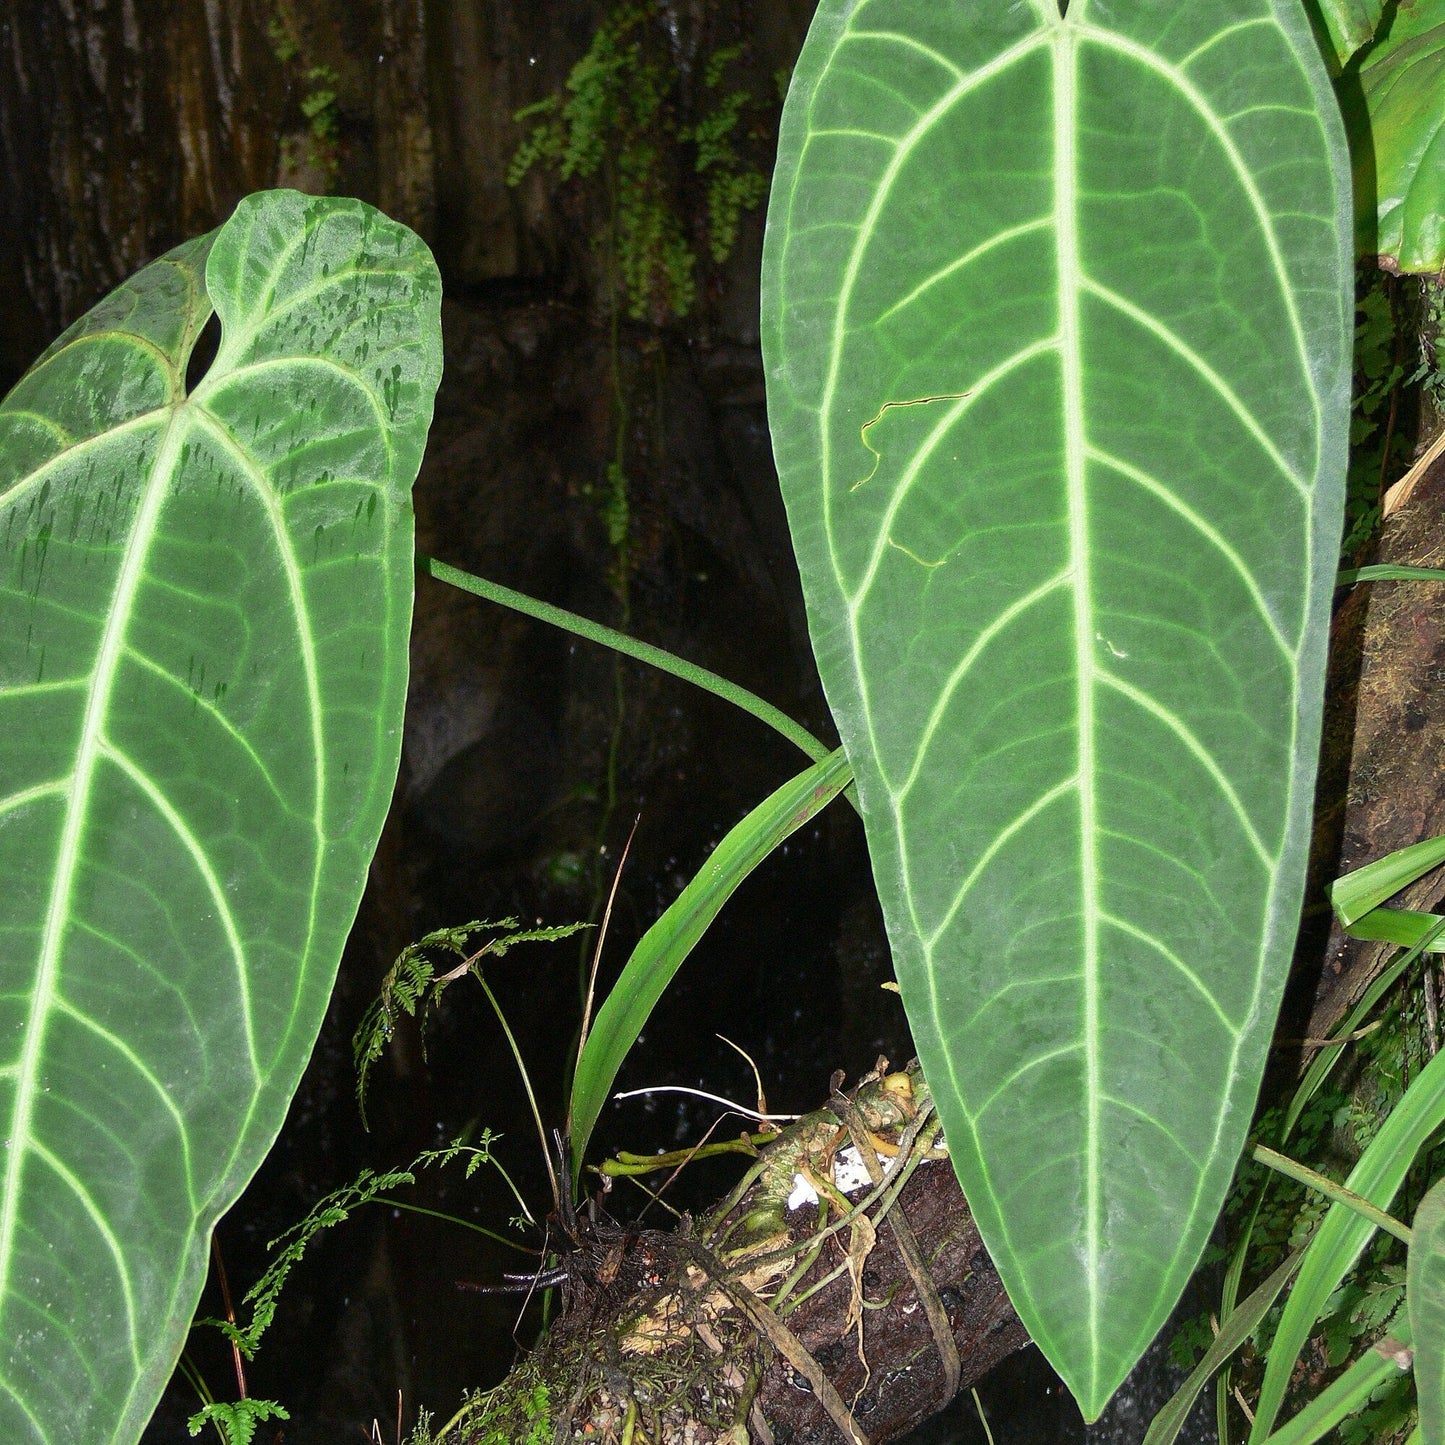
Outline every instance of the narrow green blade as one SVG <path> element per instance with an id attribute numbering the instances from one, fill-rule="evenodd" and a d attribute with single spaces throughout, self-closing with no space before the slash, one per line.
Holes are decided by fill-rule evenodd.
<path id="1" fill-rule="evenodd" d="M 796 71 L 782 126 L 764 260 L 764 341 L 774 442 L 822 677 L 855 772 L 902 995 L 964 1189 L 1019 1314 L 1092 1418 L 1167 1316 L 1205 1243 L 1242 1144 L 1292 946 L 1303 877 L 1346 446 L 1351 271 L 1347 158 L 1332 92 L 1299 0 L 1087 0 L 938 5 L 937 0 L 823 0 Z"/>
<path id="2" fill-rule="evenodd" d="M 1211 1377 L 1246 1343 L 1297 1269 L 1301 1254 L 1297 1252 L 1288 1257 L 1248 1298 L 1237 1306 L 1219 1329 L 1214 1341 L 1184 1383 L 1150 1424 L 1142 1445 L 1172 1445 L 1186 1424 L 1200 1393 Z"/>
<path id="3" fill-rule="evenodd" d="M 729 831 L 697 874 L 639 942 L 597 1016 L 580 1053 L 572 1087 L 569 1120 L 574 1177 L 578 1174 L 590 1136 L 617 1074 L 669 982 L 718 913 L 748 875 L 788 837 L 818 813 L 851 782 L 851 772 L 841 748 L 781 786 Z"/>
<path id="4" fill-rule="evenodd" d="M 1344 875 L 1329 885 L 1327 891 L 1342 927 L 1348 928 L 1388 899 L 1445 861 L 1445 836 L 1406 846 Z"/>
<path id="5" fill-rule="evenodd" d="M 136 1441 L 177 1358 L 203 1281 L 210 1227 L 241 1191 L 274 1139 L 316 1036 L 396 776 L 412 592 L 411 485 L 420 462 L 440 369 L 438 274 L 418 238 L 360 203 L 280 192 L 248 198 L 221 229 L 148 266 L 56 341 L 0 406 L 0 997 L 0 1440 L 18 1445 Z M 204 380 L 187 395 L 186 362 L 213 306 L 222 323 L 221 349 Z"/>
<path id="6" fill-rule="evenodd" d="M 1346 930 L 1351 936 L 1364 940 L 1389 942 L 1403 948 L 1422 947 L 1422 951 L 1445 954 L 1445 938 L 1438 930 L 1443 920 L 1441 915 L 1408 910 L 1374 908 L 1349 925 Z"/>
<path id="7" fill-rule="evenodd" d="M 1297 1279 L 1277 1327 L 1260 1390 L 1249 1445 L 1258 1445 L 1267 1439 L 1283 1403 L 1293 1368 L 1326 1304 L 1375 1232 L 1374 1226 L 1344 1204 L 1334 1202 L 1307 1247 Z M 1422 1146 L 1445 1121 L 1445 1054 L 1439 1054 L 1427 1065 L 1389 1115 L 1346 1180 L 1345 1188 L 1387 1211 Z"/>
<path id="8" fill-rule="evenodd" d="M 1398 1353 L 1410 1349 L 1409 1329 L 1401 1323 L 1393 1337 L 1368 1351 L 1306 1405 L 1304 1409 L 1267 1440 L 1266 1445 L 1313 1445 L 1328 1438 L 1342 1422 L 1365 1409 L 1376 1391 L 1401 1374 Z"/>
<path id="9" fill-rule="evenodd" d="M 1343 586 L 1358 582 L 1420 580 L 1440 581 L 1445 579 L 1445 569 L 1387 565 L 1373 565 L 1355 569 L 1342 569 L 1337 576 L 1337 584 Z"/>

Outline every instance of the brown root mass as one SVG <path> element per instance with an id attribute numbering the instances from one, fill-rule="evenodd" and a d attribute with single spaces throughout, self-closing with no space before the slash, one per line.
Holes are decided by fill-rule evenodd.
<path id="1" fill-rule="evenodd" d="M 875 1445 L 901 1437 L 1027 1341 L 963 1200 L 921 1077 L 915 1068 L 892 1075 L 881 1065 L 852 1091 L 790 1127 L 764 1148 L 733 1194 L 710 1215 L 684 1221 L 674 1232 L 632 1230 L 606 1223 L 584 1224 L 565 1263 L 564 1311 L 543 1342 L 495 1391 L 476 1397 L 434 1445 L 549 1445 L 585 1441 L 605 1445 L 818 1445 L 843 1440 Z M 857 1185 L 834 1173 L 840 1159 L 868 1168 L 869 1180 Z"/>

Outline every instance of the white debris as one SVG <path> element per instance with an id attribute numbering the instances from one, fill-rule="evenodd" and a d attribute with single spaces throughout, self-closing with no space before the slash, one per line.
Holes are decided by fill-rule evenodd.
<path id="1" fill-rule="evenodd" d="M 810 1204 L 817 1205 L 819 1198 L 818 1193 L 802 1173 L 795 1173 L 793 1177 L 793 1188 L 787 1200 L 787 1208 L 790 1212 Z"/>
<path id="2" fill-rule="evenodd" d="M 833 1171 L 835 1184 L 842 1193 L 848 1194 L 871 1184 L 870 1175 L 856 1146 L 849 1145 L 835 1155 Z M 883 1177 L 887 1177 L 898 1161 L 896 1157 L 879 1156 Z"/>

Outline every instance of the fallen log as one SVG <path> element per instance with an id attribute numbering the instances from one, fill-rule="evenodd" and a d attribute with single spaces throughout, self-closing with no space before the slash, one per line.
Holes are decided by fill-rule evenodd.
<path id="1" fill-rule="evenodd" d="M 641 1230 L 613 1223 L 599 1210 L 562 1226 L 566 1241 L 557 1266 L 564 1309 L 544 1339 L 495 1390 L 477 1394 L 439 1432 L 418 1436 L 434 1445 L 556 1445 L 579 1440 L 605 1445 L 778 1445 L 883 1445 L 908 1433 L 1027 1340 L 979 1237 L 954 1175 L 927 1091 L 916 1066 L 894 1074 L 883 1061 L 846 1095 L 836 1075 L 831 1100 L 766 1143 L 731 1194 L 707 1215 L 685 1219 L 674 1231 Z"/>

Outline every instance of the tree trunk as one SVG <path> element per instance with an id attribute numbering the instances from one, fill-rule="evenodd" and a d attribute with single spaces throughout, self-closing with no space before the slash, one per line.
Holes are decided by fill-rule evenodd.
<path id="1" fill-rule="evenodd" d="M 1405 846 L 1445 833 L 1445 781 L 1438 742 L 1445 733 L 1445 629 L 1441 625 L 1442 583 L 1403 580 L 1356 586 L 1340 607 L 1334 621 L 1308 908 L 1313 908 L 1315 950 L 1302 950 L 1302 961 L 1320 957 L 1320 934 L 1329 929 L 1323 948 L 1324 967 L 1308 964 L 1314 989 L 1305 1031 L 1307 1041 L 1324 1038 L 1334 1029 L 1395 951 L 1393 944 L 1350 939 L 1330 920 L 1323 887 L 1332 879 Z M 1441 458 L 1419 482 L 1408 501 L 1383 527 L 1376 559 L 1381 564 L 1445 567 L 1445 539 L 1439 522 L 1445 503 L 1445 458 Z M 1404 892 L 1395 906 L 1429 911 L 1445 897 L 1445 870 L 1434 870 Z"/>

